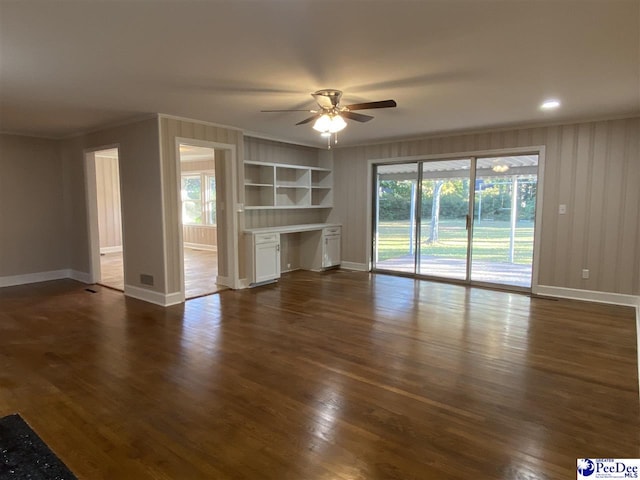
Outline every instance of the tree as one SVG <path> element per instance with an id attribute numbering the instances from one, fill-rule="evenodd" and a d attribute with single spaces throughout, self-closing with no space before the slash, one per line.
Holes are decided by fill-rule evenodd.
<path id="1" fill-rule="evenodd" d="M 444 182 L 443 180 L 435 180 L 433 187 L 433 198 L 431 214 L 431 218 L 429 238 L 427 240 L 428 243 L 434 243 L 438 241 L 439 218 L 440 210 L 440 201 L 441 193 Z"/>

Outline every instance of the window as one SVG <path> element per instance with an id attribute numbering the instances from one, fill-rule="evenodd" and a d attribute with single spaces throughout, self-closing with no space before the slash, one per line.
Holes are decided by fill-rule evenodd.
<path id="1" fill-rule="evenodd" d="M 202 172 L 200 173 L 189 173 L 181 175 L 182 223 L 194 225 L 216 225 L 216 188 L 215 175 L 211 172 Z"/>

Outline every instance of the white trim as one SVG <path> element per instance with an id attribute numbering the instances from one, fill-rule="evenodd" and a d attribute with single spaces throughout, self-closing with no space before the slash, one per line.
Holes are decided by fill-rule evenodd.
<path id="1" fill-rule="evenodd" d="M 633 295 L 587 290 L 576 289 L 561 287 L 540 285 L 532 287 L 532 293 L 536 295 L 553 297 L 576 300 L 635 307 L 638 308 L 639 297 Z"/>
<path id="2" fill-rule="evenodd" d="M 544 169 L 546 149 L 545 145 L 532 145 L 532 146 L 471 151 L 440 154 L 432 154 L 369 159 L 367 167 L 367 198 L 365 249 L 367 262 L 372 265 L 372 210 L 373 194 L 372 190 L 373 174 L 373 165 L 382 163 L 389 164 L 435 160 L 462 159 L 471 157 L 476 159 L 480 157 L 533 154 L 538 156 L 537 190 L 536 201 L 536 212 L 534 236 L 532 271 L 532 292 L 538 285 L 538 275 L 540 256 L 544 183 Z"/>
<path id="3" fill-rule="evenodd" d="M 232 278 L 227 276 L 217 276 L 216 279 L 216 284 L 226 286 L 232 289 L 247 288 L 248 284 L 245 285 L 235 286 Z"/>
<path id="4" fill-rule="evenodd" d="M 216 225 L 226 237 L 228 248 L 227 256 L 230 260 L 230 273 L 229 282 L 224 285 L 234 289 L 239 289 L 241 284 L 239 269 L 239 251 L 238 214 L 242 212 L 238 211 L 238 171 L 239 165 L 237 146 L 233 144 L 176 136 L 174 139 L 176 152 L 177 174 L 177 188 L 179 193 L 181 185 L 180 181 L 181 169 L 179 148 L 181 144 L 210 148 L 223 152 L 227 171 L 231 178 L 224 178 L 227 194 L 224 200 L 226 210 L 225 214 L 228 222 L 224 225 Z M 182 291 L 185 292 L 184 281 L 184 262 L 183 249 L 180 249 L 180 263 L 181 267 L 180 280 Z M 179 207 L 179 224 L 180 228 L 179 235 L 180 245 L 183 245 L 183 230 L 181 222 L 181 204 L 180 195 L 177 196 L 180 201 Z"/>
<path id="5" fill-rule="evenodd" d="M 62 279 L 69 277 L 69 272 L 66 268 L 61 270 L 49 271 L 18 275 L 0 277 L 0 287 L 4 287 L 20 285 Z"/>
<path id="6" fill-rule="evenodd" d="M 483 157 L 513 155 L 535 154 L 539 155 L 541 150 L 544 150 L 545 145 L 530 145 L 532 146 L 481 150 L 462 151 L 450 153 L 417 155 L 396 157 L 369 159 L 369 163 L 383 163 L 387 164 L 411 162 L 421 161 L 459 159 L 466 159 L 469 157 Z"/>
<path id="7" fill-rule="evenodd" d="M 189 248 L 199 250 L 205 250 L 210 251 L 217 252 L 217 246 L 215 245 L 201 244 L 188 242 L 184 242 L 183 245 L 185 248 Z"/>
<path id="8" fill-rule="evenodd" d="M 101 247 L 100 248 L 100 254 L 117 253 L 124 251 L 122 245 L 119 246 Z"/>
<path id="9" fill-rule="evenodd" d="M 115 247 L 104 247 L 105 250 L 99 246 L 100 242 L 98 219 L 98 212 L 96 160 L 96 152 L 107 150 L 116 149 L 118 153 L 118 188 L 122 197 L 123 184 L 121 172 L 120 143 L 116 143 L 100 146 L 87 148 L 83 150 L 84 159 L 85 193 L 86 214 L 88 237 L 89 259 L 89 280 L 87 283 L 98 283 L 101 279 L 101 272 L 100 253 L 112 253 L 107 249 Z M 120 224 L 122 243 L 118 250 L 113 251 L 123 251 L 123 271 L 124 277 L 126 280 L 126 267 L 124 259 L 125 228 L 124 225 L 123 205 L 121 200 L 120 207 Z"/>
<path id="10" fill-rule="evenodd" d="M 89 258 L 89 274 L 91 278 L 91 283 L 96 283 L 100 280 L 101 276 L 98 216 L 96 174 L 96 166 L 95 151 L 99 150 L 90 149 L 83 152 L 84 159 L 83 159 L 85 187 L 86 219 L 87 223 Z"/>
<path id="11" fill-rule="evenodd" d="M 168 294 L 157 292 L 131 285 L 124 285 L 124 295 L 164 307 L 170 306 L 184 302 L 184 296 L 181 291 Z"/>
<path id="12" fill-rule="evenodd" d="M 538 150 L 538 167 L 536 185 L 536 205 L 534 229 L 534 234 L 531 287 L 532 289 L 538 286 L 539 280 L 539 266 L 541 254 L 542 232 L 542 219 L 544 192 L 544 178 L 546 151 L 546 146 L 542 145 L 536 147 Z"/>
<path id="13" fill-rule="evenodd" d="M 91 275 L 87 272 L 83 272 L 71 269 L 69 269 L 68 272 L 68 278 L 87 284 L 94 284 L 91 280 Z"/>
<path id="14" fill-rule="evenodd" d="M 363 271 L 368 272 L 369 268 L 367 264 L 365 263 L 361 263 L 342 261 L 340 265 L 340 269 L 359 271 Z"/>
<path id="15" fill-rule="evenodd" d="M 9 276 L 0 277 L 0 287 L 6 287 L 29 284 L 55 280 L 67 279 L 71 279 L 88 284 L 92 284 L 89 273 L 76 271 L 71 269 L 61 269 L 59 270 L 49 271 Z"/>

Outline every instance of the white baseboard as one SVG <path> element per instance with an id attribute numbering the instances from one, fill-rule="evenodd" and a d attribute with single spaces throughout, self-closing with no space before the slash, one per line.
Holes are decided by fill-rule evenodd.
<path id="1" fill-rule="evenodd" d="M 218 284 L 234 289 L 235 287 L 231 278 L 227 276 L 217 276 L 216 279 L 216 284 Z"/>
<path id="2" fill-rule="evenodd" d="M 536 295 L 555 297 L 601 303 L 612 304 L 627 306 L 638 307 L 639 297 L 632 295 L 586 290 L 549 286 L 540 285 L 532 287 L 532 292 Z"/>
<path id="3" fill-rule="evenodd" d="M 49 271 L 18 275 L 0 277 L 0 287 L 14 286 L 33 283 L 62 279 L 70 277 L 68 269 L 60 269 L 62 270 Z"/>
<path id="4" fill-rule="evenodd" d="M 201 244 L 185 242 L 184 241 L 183 245 L 185 248 L 189 248 L 199 250 L 205 250 L 210 251 L 217 252 L 217 246 L 205 244 Z"/>
<path id="5" fill-rule="evenodd" d="M 100 254 L 116 253 L 124 251 L 121 245 L 120 246 L 100 247 Z"/>
<path id="6" fill-rule="evenodd" d="M 82 272 L 74 270 L 70 270 L 68 271 L 69 273 L 68 278 L 87 284 L 92 284 L 91 278 L 90 274 L 86 272 Z"/>
<path id="7" fill-rule="evenodd" d="M 369 271 L 369 266 L 365 263 L 359 263 L 342 261 L 340 267 L 340 268 L 349 270 L 362 271 Z"/>
<path id="8" fill-rule="evenodd" d="M 28 274 L 0 277 L 0 287 L 4 287 L 21 285 L 56 280 L 68 278 L 88 284 L 92 284 L 90 274 L 70 269 L 62 269 L 53 271 L 39 272 Z"/>
<path id="9" fill-rule="evenodd" d="M 157 292 L 131 285 L 124 285 L 124 294 L 127 296 L 151 303 L 164 307 L 170 306 L 184 302 L 184 297 L 181 292 L 176 292 L 168 294 Z"/>

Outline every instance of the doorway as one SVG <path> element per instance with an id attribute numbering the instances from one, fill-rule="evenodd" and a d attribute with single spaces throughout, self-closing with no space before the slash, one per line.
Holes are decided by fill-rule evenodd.
<path id="1" fill-rule="evenodd" d="M 86 159 L 89 205 L 91 212 L 90 218 L 91 254 L 92 260 L 93 282 L 120 291 L 124 291 L 124 271 L 121 191 L 118 148 L 114 147 L 86 153 Z"/>
<path id="2" fill-rule="evenodd" d="M 179 143 L 181 221 L 183 257 L 183 273 L 185 293 L 185 300 L 218 292 L 226 287 L 217 284 L 218 272 L 218 213 L 220 209 L 218 198 L 218 190 L 216 170 L 216 164 L 220 165 L 220 159 L 216 159 L 216 152 L 214 148 L 184 143 Z"/>
<path id="3" fill-rule="evenodd" d="M 538 154 L 527 154 L 416 161 L 374 165 L 373 270 L 444 279 L 466 283 L 497 285 L 516 290 L 530 290 L 532 285 L 534 240 L 537 194 Z"/>

